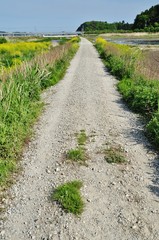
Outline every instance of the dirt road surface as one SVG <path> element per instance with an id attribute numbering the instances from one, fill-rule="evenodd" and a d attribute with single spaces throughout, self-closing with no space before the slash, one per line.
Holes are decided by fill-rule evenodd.
<path id="1" fill-rule="evenodd" d="M 138 116 L 129 111 L 123 103 L 115 85 L 117 81 L 107 72 L 95 49 L 89 41 L 82 39 L 80 47 L 69 68 L 64 78 L 60 83 L 43 93 L 43 98 L 46 104 L 43 114 L 35 127 L 36 134 L 25 151 L 22 163 L 23 171 L 17 182 L 10 191 L 12 197 L 9 201 L 7 211 L 2 217 L 0 239 L 7 240 L 27 240 L 31 239 L 42 240 L 153 240 L 159 239 L 159 168 L 157 155 L 151 148 L 144 136 L 142 124 Z M 84 212 L 79 218 L 69 213 L 65 213 L 57 204 L 51 201 L 50 196 L 56 186 L 70 180 L 79 180 L 83 182 L 82 194 L 85 204 Z M 86 147 L 89 158 L 87 162 L 89 166 L 83 166 L 67 163 L 65 159 L 65 152 L 69 149 L 74 148 L 77 143 L 76 134 L 81 130 L 85 130 L 88 137 Z M 110 164 L 105 161 L 103 151 L 109 144 L 120 145 L 124 149 L 128 163 L 122 165 Z"/>

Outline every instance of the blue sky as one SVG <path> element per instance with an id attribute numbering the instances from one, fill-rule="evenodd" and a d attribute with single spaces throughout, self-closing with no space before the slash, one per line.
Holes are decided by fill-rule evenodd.
<path id="1" fill-rule="evenodd" d="M 120 21 L 124 20 L 127 22 L 133 22 L 136 15 L 141 12 L 149 8 L 154 5 L 159 4 L 159 2 L 154 0 L 150 1 L 146 0 L 93 0 L 5 0 L 1 2 L 0 25 L 0 31 L 34 31 L 38 32 L 42 31 L 45 32 L 49 31 L 53 32 L 66 31 L 75 31 L 80 24 L 86 21 L 96 20 L 109 22 Z"/>

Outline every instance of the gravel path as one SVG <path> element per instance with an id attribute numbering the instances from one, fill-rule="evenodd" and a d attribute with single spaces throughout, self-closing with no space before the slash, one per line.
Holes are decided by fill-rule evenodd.
<path id="1" fill-rule="evenodd" d="M 130 112 L 122 102 L 115 86 L 116 81 L 105 69 L 94 47 L 86 39 L 82 39 L 81 46 L 64 78 L 60 83 L 46 91 L 42 96 L 47 104 L 43 114 L 35 127 L 35 137 L 27 148 L 22 161 L 23 171 L 18 181 L 11 189 L 12 200 L 9 200 L 7 211 L 2 217 L 0 239 L 11 240 L 27 240 L 31 239 L 42 240 L 123 240 L 159 240 L 159 172 L 157 164 L 157 154 L 152 151 L 143 134 L 143 127 L 138 116 Z M 82 180 L 84 185 L 81 191 L 85 202 L 85 210 L 79 218 L 63 212 L 56 203 L 51 202 L 50 195 L 54 188 L 60 184 L 75 179 Z M 88 167 L 70 164 L 65 161 L 65 152 L 76 146 L 77 142 L 75 134 L 83 129 L 89 137 L 86 146 L 89 157 Z M 126 153 L 129 163 L 124 165 L 108 164 L 104 159 L 103 151 L 109 143 L 116 145 L 121 145 Z"/>

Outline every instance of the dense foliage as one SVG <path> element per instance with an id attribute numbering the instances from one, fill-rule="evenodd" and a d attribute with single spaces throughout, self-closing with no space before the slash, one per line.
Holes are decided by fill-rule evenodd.
<path id="1" fill-rule="evenodd" d="M 123 22 L 125 21 L 111 23 L 100 21 L 95 21 L 85 22 L 80 25 L 77 30 L 78 31 L 82 31 L 86 33 L 102 33 L 113 32 L 138 31 L 157 32 L 159 31 L 159 4 L 154 6 L 153 6 L 149 9 L 144 11 L 137 15 L 133 24 L 127 23 Z"/>
<path id="2" fill-rule="evenodd" d="M 113 74 L 120 80 L 118 84 L 118 89 L 123 94 L 123 98 L 132 109 L 136 112 L 140 113 L 146 117 L 147 121 L 147 127 L 146 125 L 147 134 L 154 143 L 159 147 L 159 81 L 155 80 L 147 79 L 147 77 L 138 66 L 143 66 L 138 63 L 144 61 L 141 50 L 127 46 L 108 42 L 101 38 L 96 39 L 96 47 L 98 50 L 106 65 L 112 74 Z M 147 67 L 145 63 L 145 68 Z"/>
<path id="3" fill-rule="evenodd" d="M 7 43 L 7 41 L 4 37 L 0 37 L 0 44 Z"/>
<path id="4" fill-rule="evenodd" d="M 131 30 L 132 26 L 132 24 L 126 23 L 124 21 L 120 22 L 109 23 L 100 21 L 89 21 L 91 22 L 86 22 L 82 24 L 78 27 L 77 31 L 83 31 L 87 33 L 91 33 L 98 32 L 96 33 L 105 32 L 109 32 L 121 30 Z"/>
<path id="5" fill-rule="evenodd" d="M 150 9 L 143 12 L 140 13 L 142 14 L 138 14 L 135 19 L 133 26 L 133 29 L 139 30 L 150 31 L 159 31 L 159 4 L 155 6 L 152 6 Z"/>

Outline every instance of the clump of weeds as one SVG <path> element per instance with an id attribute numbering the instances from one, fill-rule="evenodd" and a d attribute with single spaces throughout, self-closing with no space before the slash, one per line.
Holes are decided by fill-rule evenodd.
<path id="1" fill-rule="evenodd" d="M 86 161 L 88 157 L 87 153 L 86 152 L 85 145 L 88 137 L 87 136 L 85 132 L 85 130 L 81 130 L 80 133 L 75 134 L 77 135 L 77 142 L 78 144 L 76 148 L 75 149 L 71 149 L 67 151 L 66 156 L 67 159 L 73 161 L 73 162 L 77 162 L 82 165 L 87 165 L 86 162 Z"/>
<path id="2" fill-rule="evenodd" d="M 87 140 L 87 136 L 85 132 L 85 130 L 81 130 L 79 134 L 77 134 L 77 139 L 79 147 L 81 145 L 85 145 Z"/>
<path id="3" fill-rule="evenodd" d="M 81 164 L 85 162 L 86 158 L 86 156 L 85 152 L 83 148 L 74 148 L 76 149 L 72 149 L 68 150 L 67 155 L 66 153 L 67 159 L 69 159 L 73 161 L 81 163 Z"/>
<path id="4" fill-rule="evenodd" d="M 107 149 L 104 150 L 105 157 L 104 157 L 107 162 L 110 163 L 115 163 L 120 164 L 125 163 L 127 162 L 126 157 L 126 156 L 125 152 L 121 146 L 107 146 Z"/>
<path id="5" fill-rule="evenodd" d="M 58 202 L 66 212 L 68 212 L 72 213 L 76 215 L 80 215 L 83 211 L 84 207 L 84 203 L 81 196 L 80 189 L 82 186 L 83 185 L 81 181 L 79 181 L 75 180 L 75 181 L 65 183 L 56 188 L 53 194 L 52 195 L 52 200 Z"/>

